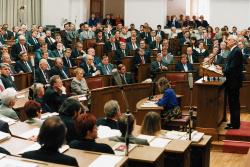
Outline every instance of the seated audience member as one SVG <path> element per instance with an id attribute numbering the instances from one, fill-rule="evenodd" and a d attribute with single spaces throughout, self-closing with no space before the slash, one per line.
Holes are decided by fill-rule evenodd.
<path id="1" fill-rule="evenodd" d="M 106 42 L 104 46 L 104 53 L 108 53 L 114 51 L 116 51 L 119 47 L 119 43 L 115 41 L 115 37 L 113 36 L 111 36 L 109 41 Z"/>
<path id="2" fill-rule="evenodd" d="M 82 68 L 76 68 L 74 71 L 74 72 L 76 76 L 77 77 L 74 77 L 71 83 L 71 89 L 72 93 L 74 93 L 78 95 L 87 94 L 89 89 L 85 79 L 83 76 L 84 74 L 84 72 Z"/>
<path id="3" fill-rule="evenodd" d="M 71 54 L 72 50 L 70 48 L 66 48 L 64 52 L 64 56 L 62 57 L 63 63 L 64 64 L 66 68 L 70 68 L 75 66 L 75 64 L 73 60 L 71 58 Z"/>
<path id="4" fill-rule="evenodd" d="M 14 82 L 13 81 L 12 77 L 10 75 L 10 70 L 9 65 L 5 63 L 1 63 L 0 66 L 0 78 L 5 89 L 9 88 L 13 87 L 12 88 L 16 89 L 16 86 Z"/>
<path id="5" fill-rule="evenodd" d="M 28 60 L 28 57 L 27 52 L 21 52 L 19 55 L 19 60 L 16 62 L 15 69 L 17 72 L 18 73 L 25 73 L 32 72 L 32 66 L 31 61 Z"/>
<path id="6" fill-rule="evenodd" d="M 97 120 L 97 126 L 103 125 L 101 126 L 107 126 L 111 128 L 112 129 L 118 129 L 117 119 L 118 119 L 121 114 L 120 109 L 120 107 L 117 101 L 115 100 L 111 100 L 107 102 L 106 102 L 104 106 L 104 112 L 106 117 L 105 118 L 101 118 Z"/>
<path id="7" fill-rule="evenodd" d="M 40 103 L 37 102 L 33 100 L 29 100 L 29 101 L 25 103 L 24 108 L 24 112 L 25 112 L 27 116 L 27 120 L 25 122 L 29 124 L 40 126 L 42 125 L 43 121 L 41 119 L 41 107 Z"/>
<path id="8" fill-rule="evenodd" d="M 151 72 L 154 77 L 157 73 L 158 73 L 162 71 L 166 71 L 168 70 L 167 65 L 167 63 L 163 62 L 162 59 L 162 54 L 160 53 L 158 53 L 156 57 L 156 61 L 153 61 L 151 64 Z"/>
<path id="9" fill-rule="evenodd" d="M 13 119 L 18 120 L 19 118 L 16 112 L 12 109 L 16 102 L 16 97 L 17 93 L 15 89 L 13 88 L 7 88 L 7 90 L 6 88 L 3 92 L 2 91 L 0 96 L 2 104 L 0 106 L 0 115 L 2 115 Z"/>
<path id="10" fill-rule="evenodd" d="M 127 120 L 127 116 L 123 113 L 119 118 L 118 121 L 118 125 L 119 129 L 121 132 L 122 136 L 120 137 L 118 136 L 110 138 L 110 140 L 116 141 L 119 142 L 125 142 L 125 137 L 127 129 L 127 124 L 128 124 Z M 134 127 L 134 121 L 135 119 L 133 115 L 131 113 L 130 118 L 129 127 L 128 131 L 129 143 L 145 145 L 149 145 L 148 141 L 144 139 L 140 139 L 133 136 L 132 134 Z"/>
<path id="11" fill-rule="evenodd" d="M 74 58 L 82 58 L 86 57 L 86 53 L 83 49 L 83 44 L 81 42 L 77 42 L 76 45 L 76 47 L 72 50 L 71 57 Z"/>
<path id="12" fill-rule="evenodd" d="M 120 42 L 120 48 L 115 51 L 114 57 L 114 61 L 116 65 L 118 65 L 122 63 L 122 59 L 127 56 L 129 55 L 129 51 L 126 46 L 126 43 L 124 42 Z"/>
<path id="13" fill-rule="evenodd" d="M 181 46 L 186 45 L 190 45 L 191 44 L 190 33 L 191 32 L 187 31 L 184 33 L 183 39 L 182 37 L 179 41 Z"/>
<path id="14" fill-rule="evenodd" d="M 46 59 L 41 59 L 39 63 L 39 67 L 35 70 L 36 76 L 36 81 L 37 83 L 41 83 L 45 85 L 49 84 L 49 71 L 47 70 L 48 68 L 48 63 Z"/>
<path id="15" fill-rule="evenodd" d="M 79 37 L 80 41 L 83 41 L 87 39 L 91 39 L 95 38 L 95 33 L 89 29 L 89 26 L 86 22 L 84 25 L 84 30 L 80 33 Z"/>
<path id="16" fill-rule="evenodd" d="M 174 59 L 172 54 L 168 52 L 168 49 L 167 48 L 163 48 L 162 51 L 162 62 L 166 63 L 167 64 L 173 64 L 174 63 Z"/>
<path id="17" fill-rule="evenodd" d="M 99 19 L 97 18 L 96 17 L 94 13 L 92 13 L 91 16 L 88 21 L 89 26 L 92 26 L 90 27 L 94 26 L 98 25 L 96 24 L 99 23 Z"/>
<path id="18" fill-rule="evenodd" d="M 131 73 L 126 71 L 126 66 L 122 64 L 120 64 L 119 66 L 118 64 L 117 71 L 113 72 L 113 74 L 112 74 L 114 79 L 115 85 L 119 85 L 130 84 L 134 83 L 133 77 Z"/>
<path id="19" fill-rule="evenodd" d="M 82 68 L 83 68 L 85 76 L 84 74 L 85 77 L 91 76 L 95 76 L 100 74 L 100 71 L 99 71 L 94 63 L 94 57 L 90 55 L 87 55 L 86 58 L 80 66 Z"/>
<path id="20" fill-rule="evenodd" d="M 65 124 L 63 123 L 59 117 L 51 117 L 47 119 L 46 119 L 42 125 L 38 136 L 38 141 L 41 146 L 42 147 L 38 150 L 26 152 L 22 154 L 22 157 L 32 159 L 49 162 L 66 165 L 73 166 L 78 166 L 78 164 L 75 158 L 69 156 L 62 153 L 60 153 L 58 149 L 64 144 L 65 138 L 67 131 Z"/>
<path id="21" fill-rule="evenodd" d="M 176 95 L 169 82 L 166 78 L 162 77 L 157 82 L 158 88 L 161 94 L 162 93 L 163 93 L 163 97 L 156 103 L 160 106 L 163 106 L 164 108 L 163 112 L 161 113 L 161 117 L 163 118 L 165 123 L 169 122 L 174 119 L 176 118 L 180 118 L 182 115 L 179 105 L 177 100 Z"/>
<path id="22" fill-rule="evenodd" d="M 127 43 L 127 47 L 129 51 L 135 50 L 139 48 L 139 44 L 137 40 L 137 37 L 136 36 L 132 36 L 131 39 L 131 41 Z"/>
<path id="23" fill-rule="evenodd" d="M 144 49 L 141 49 L 141 48 L 137 50 L 137 53 L 134 58 L 134 64 L 137 69 L 138 67 L 138 65 L 143 64 L 150 63 L 150 56 L 149 56 L 146 54 L 145 53 Z"/>
<path id="24" fill-rule="evenodd" d="M 103 45 L 106 41 L 105 36 L 103 36 L 103 32 L 101 30 L 97 30 L 96 35 L 97 33 L 96 38 L 96 43 L 100 43 L 98 44 L 103 43 Z"/>
<path id="25" fill-rule="evenodd" d="M 176 29 L 177 31 L 176 27 L 171 27 L 171 31 L 169 35 L 169 39 L 172 39 L 177 38 L 177 33 Z"/>
<path id="26" fill-rule="evenodd" d="M 36 50 L 35 53 L 35 64 L 37 65 L 39 63 L 40 59 L 44 58 L 45 59 L 54 59 L 54 55 L 52 51 L 50 50 L 48 50 L 48 44 L 44 42 L 44 43 L 41 44 L 40 49 Z M 45 55 L 42 54 L 46 54 L 44 53 L 48 54 L 46 56 L 47 58 L 44 57 Z"/>
<path id="27" fill-rule="evenodd" d="M 213 64 L 217 65 L 222 64 L 224 64 L 224 58 L 220 55 L 218 54 L 219 50 L 219 48 L 218 47 L 214 47 L 212 51 L 212 53 L 215 57 L 214 58 Z"/>
<path id="28" fill-rule="evenodd" d="M 153 136 L 160 136 L 161 134 L 161 117 L 158 113 L 154 112 L 149 112 L 145 115 L 141 128 L 141 134 Z"/>
<path id="29" fill-rule="evenodd" d="M 229 50 L 226 49 L 227 45 L 225 42 L 221 42 L 220 45 L 220 53 L 219 53 L 223 58 L 227 58 L 229 54 Z"/>
<path id="30" fill-rule="evenodd" d="M 198 57 L 197 56 L 193 51 L 192 47 L 188 47 L 187 50 L 187 58 L 189 63 L 191 64 L 195 63 L 199 63 Z"/>
<path id="31" fill-rule="evenodd" d="M 101 64 L 99 64 L 98 68 L 100 71 L 101 75 L 111 75 L 112 73 L 113 68 L 114 70 L 114 65 L 110 63 L 109 62 L 109 57 L 104 55 L 102 58 L 102 60 Z"/>
<path id="32" fill-rule="evenodd" d="M 155 41 L 156 37 L 156 32 L 154 30 L 150 32 L 150 34 L 146 39 L 147 44 L 150 45 L 151 45 L 151 43 Z"/>
<path id="33" fill-rule="evenodd" d="M 80 139 L 76 140 L 73 141 L 69 144 L 71 148 L 83 150 L 99 152 L 105 153 L 114 154 L 114 152 L 111 147 L 105 144 L 97 143 L 96 144 L 95 140 L 97 137 L 97 133 L 96 118 L 92 114 L 86 113 L 81 115 L 77 118 L 75 126 L 77 131 L 78 135 L 82 136 Z"/>
<path id="34" fill-rule="evenodd" d="M 199 57 L 203 57 L 204 58 L 208 56 L 209 54 L 207 50 L 206 51 L 204 42 L 199 42 L 199 46 L 196 50 L 198 58 Z"/>
<path id="35" fill-rule="evenodd" d="M 12 46 L 11 51 L 11 55 L 14 61 L 20 60 L 19 59 L 19 57 L 18 57 L 21 51 L 22 52 L 27 52 L 28 50 L 28 45 L 26 44 L 26 40 L 24 35 L 20 35 L 18 38 L 18 43 L 16 43 L 13 45 Z"/>
<path id="36" fill-rule="evenodd" d="M 58 57 L 55 59 L 55 66 L 51 68 L 50 75 L 50 76 L 59 75 L 61 79 L 68 79 L 69 77 L 68 71 L 66 67 L 64 67 L 62 58 Z"/>
<path id="37" fill-rule="evenodd" d="M 193 69 L 193 68 L 192 64 L 188 62 L 187 57 L 187 55 L 186 54 L 182 54 L 181 58 L 181 62 L 177 63 L 175 69 L 176 71 L 180 71 L 185 72 L 192 71 Z"/>
<path id="38" fill-rule="evenodd" d="M 81 113 L 82 106 L 80 102 L 77 100 L 73 98 L 69 98 L 64 101 L 59 110 L 59 115 L 61 119 L 64 123 L 66 126 L 68 131 L 67 132 L 66 139 L 67 143 L 71 142 L 72 140 L 79 139 L 79 135 L 76 133 L 75 126 L 75 122 Z"/>
<path id="39" fill-rule="evenodd" d="M 95 67 L 96 66 L 98 66 L 101 62 L 100 58 L 98 58 L 100 57 L 95 54 L 95 49 L 93 48 L 89 48 L 87 52 L 89 56 L 90 55 L 93 56 L 94 60 Z"/>
<path id="40" fill-rule="evenodd" d="M 56 44 L 56 48 L 53 52 L 54 57 L 61 57 L 61 58 L 65 55 L 63 53 L 65 49 L 63 43 L 59 42 Z"/>
<path id="41" fill-rule="evenodd" d="M 161 37 L 160 36 L 156 36 L 155 38 L 155 42 L 154 40 L 150 45 L 150 49 L 151 49 L 159 51 L 161 50 Z"/>
<path id="42" fill-rule="evenodd" d="M 33 30 L 31 35 L 28 40 L 29 45 L 32 45 L 34 47 L 34 51 L 40 48 L 39 41 L 38 43 L 37 36 L 38 32 L 35 30 Z"/>
<path id="43" fill-rule="evenodd" d="M 13 64 L 12 65 L 12 61 L 9 54 L 7 53 L 6 53 L 2 55 L 2 63 L 8 64 L 10 69 L 10 75 L 16 74 L 17 72 L 16 73 L 15 68 Z"/>
<path id="44" fill-rule="evenodd" d="M 55 40 L 53 37 L 52 39 L 51 32 L 50 30 L 46 30 L 46 34 L 45 41 L 47 43 L 49 51 L 50 50 L 54 50 L 53 45 L 55 41 Z"/>
<path id="45" fill-rule="evenodd" d="M 44 97 L 44 103 L 49 107 L 51 112 L 58 112 L 59 108 L 63 102 L 66 98 L 66 89 L 63 85 L 62 80 L 61 80 L 59 75 L 55 75 L 50 78 L 50 87 L 47 88 Z"/>

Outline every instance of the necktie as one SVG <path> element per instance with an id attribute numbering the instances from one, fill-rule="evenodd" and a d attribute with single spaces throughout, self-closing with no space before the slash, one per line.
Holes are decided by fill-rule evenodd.
<path id="1" fill-rule="evenodd" d="M 48 62 L 47 65 L 48 66 L 47 69 L 48 70 L 52 69 L 51 68 Z"/>
<path id="2" fill-rule="evenodd" d="M 133 45 L 133 50 L 136 50 L 137 48 L 135 43 L 131 44 Z"/>
<path id="3" fill-rule="evenodd" d="M 145 61 L 144 56 L 141 56 L 141 64 L 145 64 Z"/>
<path id="4" fill-rule="evenodd" d="M 192 65 L 193 63 L 192 55 L 189 55 L 189 61 Z"/>
<path id="5" fill-rule="evenodd" d="M 22 52 L 26 52 L 26 49 L 24 45 L 21 45 L 22 51 Z"/>
<path id="6" fill-rule="evenodd" d="M 34 43 L 37 44 L 39 42 L 35 39 L 37 38 L 33 38 Z"/>
<path id="7" fill-rule="evenodd" d="M 25 63 L 29 72 L 32 72 L 31 68 L 27 62 L 26 60 Z"/>
<path id="8" fill-rule="evenodd" d="M 64 70 L 62 68 L 62 73 L 65 79 L 69 78 L 68 77 Z"/>
<path id="9" fill-rule="evenodd" d="M 105 65 L 105 68 L 108 75 L 110 74 L 110 69 L 109 71 L 108 65 Z"/>
<path id="10" fill-rule="evenodd" d="M 124 73 L 123 75 L 122 73 L 121 77 L 123 82 L 123 84 L 127 84 L 126 78 Z"/>
<path id="11" fill-rule="evenodd" d="M 41 70 L 45 79 L 46 83 L 48 83 L 48 78 L 44 71 L 42 70 Z"/>
<path id="12" fill-rule="evenodd" d="M 53 44 L 53 43 L 50 37 L 49 36 L 48 40 L 51 45 Z"/>
<path id="13" fill-rule="evenodd" d="M 184 70 L 186 73 L 188 70 L 187 64 L 183 64 Z"/>
<path id="14" fill-rule="evenodd" d="M 126 54 L 125 50 L 122 50 L 122 51 L 124 55 L 125 58 Z"/>
<path id="15" fill-rule="evenodd" d="M 115 44 L 114 43 L 110 43 L 112 44 L 112 50 L 116 50 Z"/>
<path id="16" fill-rule="evenodd" d="M 68 57 L 67 59 L 66 57 L 69 68 L 70 67 L 72 67 L 71 63 Z"/>

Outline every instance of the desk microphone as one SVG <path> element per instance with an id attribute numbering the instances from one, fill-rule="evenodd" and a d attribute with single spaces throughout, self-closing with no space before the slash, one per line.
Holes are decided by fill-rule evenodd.
<path id="1" fill-rule="evenodd" d="M 34 93 L 36 90 L 36 80 L 35 67 L 34 56 L 31 56 L 31 60 L 30 60 L 32 65 L 33 71 L 33 80 L 34 88 L 33 95 L 33 99 L 35 99 L 35 93 Z"/>
<path id="2" fill-rule="evenodd" d="M 189 88 L 192 89 L 193 89 L 193 74 L 192 73 L 188 73 L 188 78 Z"/>
<path id="3" fill-rule="evenodd" d="M 191 140 L 192 126 L 193 109 L 192 106 L 192 96 L 193 82 L 193 75 L 192 73 L 188 73 L 188 80 L 190 91 L 190 99 L 189 114 L 189 119 L 190 117 L 189 126 L 189 133 L 188 131 L 189 135 L 189 140 Z"/>

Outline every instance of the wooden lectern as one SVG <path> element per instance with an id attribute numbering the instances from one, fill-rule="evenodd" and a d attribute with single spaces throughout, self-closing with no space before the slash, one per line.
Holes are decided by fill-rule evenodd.
<path id="1" fill-rule="evenodd" d="M 211 128 L 216 129 L 225 118 L 224 101 L 224 89 L 223 85 L 224 81 L 213 81 L 207 82 L 209 81 L 203 81 L 203 79 L 200 79 L 194 83 L 197 88 L 197 127 L 206 128 Z"/>

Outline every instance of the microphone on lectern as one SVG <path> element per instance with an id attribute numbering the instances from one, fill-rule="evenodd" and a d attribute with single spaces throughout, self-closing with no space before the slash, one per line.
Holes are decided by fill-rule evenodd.
<path id="1" fill-rule="evenodd" d="M 192 73 L 188 73 L 188 78 L 189 88 L 192 89 L 193 89 L 193 74 Z"/>

